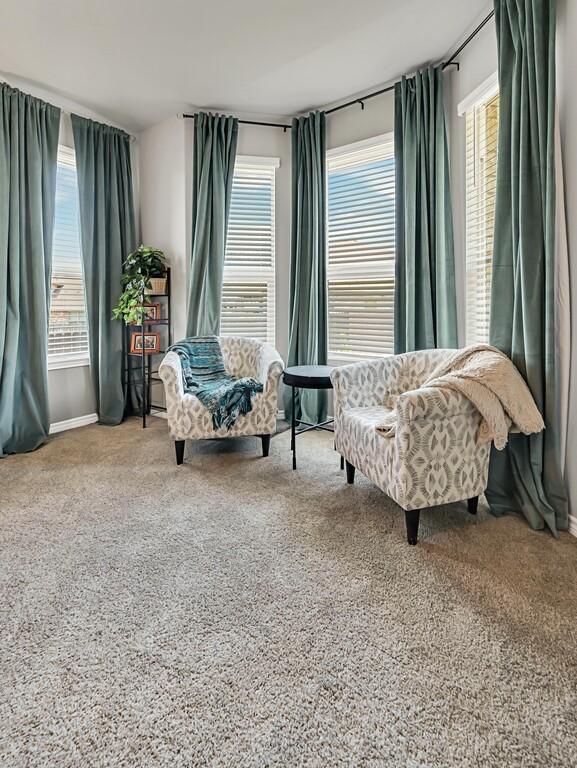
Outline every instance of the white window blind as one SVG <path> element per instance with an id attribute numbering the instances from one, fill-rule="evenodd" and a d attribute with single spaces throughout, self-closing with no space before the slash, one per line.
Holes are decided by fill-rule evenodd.
<path id="1" fill-rule="evenodd" d="M 51 300 L 48 345 L 48 354 L 53 362 L 80 359 L 86 359 L 88 355 L 88 335 L 81 256 L 78 191 L 74 150 L 59 145 L 57 164 L 55 212 L 52 263 Z"/>
<path id="2" fill-rule="evenodd" d="M 275 171 L 279 164 L 276 158 L 252 158 L 239 156 L 236 160 L 234 172 L 225 257 L 221 311 L 221 335 L 254 337 L 274 344 L 275 338 Z"/>
<path id="3" fill-rule="evenodd" d="M 494 87 L 466 110 L 466 332 L 467 344 L 489 341 L 489 329 L 495 207 L 499 114 L 499 96 Z"/>
<path id="4" fill-rule="evenodd" d="M 328 204 L 327 267 L 328 303 L 329 359 L 337 361 L 355 360 L 393 353 L 394 341 L 395 209 L 395 174 L 393 134 L 386 135 L 327 152 Z"/>

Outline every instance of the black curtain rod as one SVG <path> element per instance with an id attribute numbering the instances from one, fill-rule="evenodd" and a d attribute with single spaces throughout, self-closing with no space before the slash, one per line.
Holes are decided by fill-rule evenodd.
<path id="1" fill-rule="evenodd" d="M 491 11 L 480 23 L 470 35 L 452 55 L 442 64 L 442 68 L 444 69 L 451 65 L 456 65 L 458 68 L 458 62 L 455 61 L 456 58 L 494 16 L 494 11 Z M 395 84 L 356 98 L 350 101 L 325 111 L 325 114 L 331 114 L 359 103 L 364 110 L 364 102 L 367 100 L 391 91 L 395 88 Z"/>
<path id="2" fill-rule="evenodd" d="M 267 122 L 256 121 L 246 120 L 239 119 L 238 122 L 242 124 L 246 124 L 282 128 L 285 132 L 292 127 L 286 124 L 282 124 Z M 182 117 L 186 119 L 194 119 L 196 116 L 196 114 L 183 114 Z"/>
<path id="3" fill-rule="evenodd" d="M 479 24 L 467 38 L 459 47 L 442 65 L 443 70 L 449 66 L 454 65 L 459 66 L 456 58 L 476 36 L 494 16 L 494 11 L 491 11 Z M 338 106 L 325 110 L 325 114 L 328 115 L 357 104 L 360 104 L 362 109 L 364 109 L 364 102 L 375 97 L 394 90 L 395 84 L 389 86 L 356 98 Z M 282 128 L 285 132 L 291 127 L 290 125 L 246 120 L 239 120 L 238 123 Z M 195 119 L 196 114 L 184 114 L 183 118 Z"/>

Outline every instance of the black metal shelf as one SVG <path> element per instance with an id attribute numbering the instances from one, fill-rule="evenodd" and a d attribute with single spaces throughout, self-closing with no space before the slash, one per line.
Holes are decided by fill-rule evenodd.
<path id="1" fill-rule="evenodd" d="M 142 305 L 151 304 L 151 298 L 165 298 L 166 302 L 162 302 L 162 309 L 161 313 L 167 316 L 159 318 L 143 318 L 142 324 L 126 326 L 126 353 L 127 358 L 126 373 L 126 385 L 139 387 L 141 391 L 141 407 L 142 427 L 146 428 L 146 418 L 152 410 L 161 410 L 166 411 L 166 404 L 152 402 L 152 395 L 151 388 L 152 382 L 158 382 L 162 381 L 158 375 L 158 368 L 154 369 L 154 365 L 158 364 L 157 360 L 153 361 L 158 355 L 163 355 L 172 342 L 171 337 L 171 270 L 167 267 L 167 289 L 165 293 L 144 293 L 142 297 Z M 142 345 L 144 349 L 144 337 L 147 331 L 157 325 L 161 330 L 164 348 L 156 352 L 130 352 L 132 334 L 137 333 L 142 336 Z M 133 368 L 128 363 L 128 359 L 141 358 L 142 363 L 139 369 Z"/>

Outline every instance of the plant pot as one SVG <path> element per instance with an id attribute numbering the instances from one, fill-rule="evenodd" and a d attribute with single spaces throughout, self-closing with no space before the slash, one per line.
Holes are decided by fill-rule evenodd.
<path id="1" fill-rule="evenodd" d="M 158 295 L 166 293 L 167 281 L 167 277 L 166 276 L 162 277 L 150 277 L 150 288 L 147 288 L 145 292 L 147 294 L 156 294 Z"/>

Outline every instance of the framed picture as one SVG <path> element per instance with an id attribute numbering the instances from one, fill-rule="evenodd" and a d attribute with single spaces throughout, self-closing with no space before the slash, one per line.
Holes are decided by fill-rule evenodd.
<path id="1" fill-rule="evenodd" d="M 144 333 L 144 337 L 140 332 L 133 332 L 131 336 L 131 345 L 130 349 L 131 353 L 142 354 L 143 348 L 143 339 L 144 341 L 144 354 L 152 354 L 160 352 L 160 332 L 148 332 Z"/>
<path id="2" fill-rule="evenodd" d="M 149 321 L 161 319 L 161 303 L 147 303 L 145 304 L 136 306 L 135 309 L 139 310 L 143 310 L 144 315 L 144 319 Z"/>

